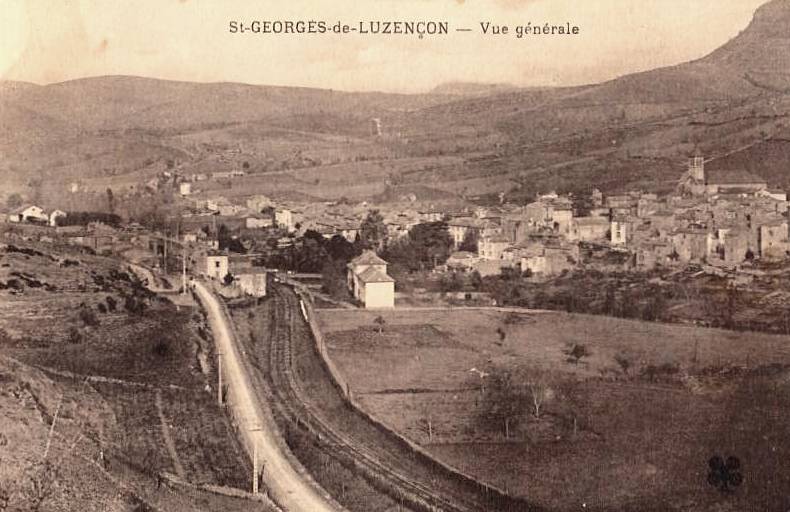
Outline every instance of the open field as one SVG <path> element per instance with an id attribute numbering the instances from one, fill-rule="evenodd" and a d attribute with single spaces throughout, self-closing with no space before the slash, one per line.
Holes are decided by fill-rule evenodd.
<path id="1" fill-rule="evenodd" d="M 784 510 L 790 503 L 790 471 L 785 462 L 790 454 L 789 428 L 783 420 L 790 408 L 790 338 L 780 336 L 697 328 L 564 313 L 513 314 L 490 310 L 420 310 L 376 312 L 321 310 L 319 314 L 332 354 L 364 408 L 453 465 L 536 502 L 559 509 L 624 510 Z M 491 411 L 493 380 L 503 370 L 522 369 L 527 376 L 544 375 L 549 391 L 538 420 L 528 404 L 512 415 L 508 438 Z M 732 495 L 719 492 L 707 483 L 708 459 L 715 454 L 739 457 L 745 482 Z M 569 362 L 568 343 L 585 345 L 590 354 L 577 363 Z M 380 314 L 386 320 L 382 334 L 372 320 Z M 483 381 L 471 368 L 489 373 Z"/>
<path id="2" fill-rule="evenodd" d="M 195 486 L 211 485 L 248 491 L 250 466 L 238 445 L 234 430 L 207 384 L 215 380 L 199 362 L 211 350 L 201 312 L 174 305 L 149 293 L 125 266 L 116 260 L 90 255 L 75 248 L 10 240 L 0 247 L 0 377 L 5 400 L 0 431 L 11 440 L 0 448 L 4 466 L 0 487 L 18 479 L 39 461 L 51 422 L 57 414 L 52 449 L 64 452 L 57 486 L 41 510 L 150 510 L 233 510 L 248 509 L 267 510 L 263 503 L 214 494 Z M 170 473 L 190 485 L 159 484 L 157 474 Z M 107 463 L 101 465 L 101 451 Z"/>

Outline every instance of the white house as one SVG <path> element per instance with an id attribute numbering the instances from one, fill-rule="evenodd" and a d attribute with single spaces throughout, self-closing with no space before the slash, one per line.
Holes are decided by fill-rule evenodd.
<path id="1" fill-rule="evenodd" d="M 365 251 L 363 254 L 351 261 L 348 265 L 348 284 L 353 296 L 364 304 L 365 308 L 394 308 L 394 286 L 395 280 L 387 274 L 387 263 L 372 251 Z"/>
<path id="2" fill-rule="evenodd" d="M 48 217 L 49 221 L 48 221 L 50 226 L 57 226 L 57 219 L 60 218 L 64 218 L 68 215 L 64 211 L 56 209 L 50 213 Z"/>
<path id="3" fill-rule="evenodd" d="M 11 211 L 8 215 L 8 221 L 16 223 L 28 221 L 47 223 L 49 223 L 49 217 L 42 208 L 34 205 L 27 206 L 24 206 Z"/>
<path id="4" fill-rule="evenodd" d="M 265 269 L 255 268 L 248 268 L 234 276 L 234 283 L 246 294 L 256 297 L 262 297 L 267 295 L 267 273 Z"/>
<path id="5" fill-rule="evenodd" d="M 255 229 L 268 228 L 273 226 L 273 218 L 270 216 L 258 215 L 250 216 L 245 219 L 245 224 L 246 228 L 251 229 Z"/>
<path id="6" fill-rule="evenodd" d="M 616 219 L 611 221 L 611 228 L 610 241 L 611 245 L 625 245 L 630 237 L 630 234 L 628 228 L 628 222 L 622 219 Z"/>
<path id="7" fill-rule="evenodd" d="M 496 236 L 492 237 L 483 237 L 478 242 L 478 253 L 481 258 L 485 260 L 498 260 L 503 258 L 503 253 L 511 244 L 510 240 L 503 236 Z"/>
<path id="8" fill-rule="evenodd" d="M 229 272 L 229 260 L 227 255 L 219 254 L 208 254 L 206 257 L 206 273 L 207 277 L 222 281 Z"/>
<path id="9" fill-rule="evenodd" d="M 288 209 L 276 209 L 275 212 L 275 222 L 278 227 L 286 230 L 290 232 L 294 230 L 294 224 L 292 212 Z"/>

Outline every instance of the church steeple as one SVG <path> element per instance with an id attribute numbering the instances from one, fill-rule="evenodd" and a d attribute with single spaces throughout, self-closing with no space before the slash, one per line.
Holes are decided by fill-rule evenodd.
<path id="1" fill-rule="evenodd" d="M 699 148 L 696 148 L 693 156 L 689 160 L 689 169 L 688 173 L 689 177 L 696 181 L 700 183 L 705 183 L 704 158 Z"/>

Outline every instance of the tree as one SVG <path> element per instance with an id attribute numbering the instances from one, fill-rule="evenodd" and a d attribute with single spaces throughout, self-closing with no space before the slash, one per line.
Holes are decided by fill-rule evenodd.
<path id="1" fill-rule="evenodd" d="M 19 491 L 18 500 L 19 510 L 25 510 L 36 511 L 41 510 L 45 503 L 53 497 L 58 490 L 57 481 L 60 476 L 60 471 L 58 465 L 48 460 L 43 461 L 29 465 L 26 469 L 23 477 L 19 484 Z"/>
<path id="2" fill-rule="evenodd" d="M 12 210 L 20 207 L 23 203 L 23 199 L 21 195 L 17 193 L 12 193 L 7 197 L 6 201 L 6 205 L 9 210 Z"/>
<path id="3" fill-rule="evenodd" d="M 299 248 L 295 255 L 295 269 L 301 272 L 321 272 L 325 263 L 329 258 L 327 253 L 322 244 L 322 242 L 314 238 L 305 236 L 303 239 L 301 248 Z"/>
<path id="4" fill-rule="evenodd" d="M 113 213 L 115 210 L 115 201 L 114 194 L 111 188 L 109 186 L 106 190 L 107 202 L 107 208 L 109 212 Z"/>
<path id="5" fill-rule="evenodd" d="M 329 260 L 324 263 L 321 271 L 322 277 L 322 290 L 333 298 L 340 299 L 344 299 L 348 297 L 348 293 L 346 277 L 346 265 L 344 261 Z"/>
<path id="6" fill-rule="evenodd" d="M 516 371 L 505 368 L 496 368 L 489 376 L 488 383 L 484 391 L 484 409 L 482 417 L 485 421 L 493 420 L 502 422 L 505 438 L 509 438 L 511 429 L 514 422 L 519 420 L 524 413 L 526 400 L 524 386 Z"/>
<path id="7" fill-rule="evenodd" d="M 457 272 L 451 272 L 448 274 L 443 275 L 440 281 L 440 288 L 442 292 L 453 292 L 460 291 L 463 286 L 463 284 L 459 275 Z"/>
<path id="8" fill-rule="evenodd" d="M 357 255 L 357 251 L 354 244 L 350 243 L 346 238 L 339 234 L 333 236 L 325 246 L 326 250 L 331 258 L 335 260 L 341 261 L 346 263 Z"/>
<path id="9" fill-rule="evenodd" d="M 380 250 L 387 236 L 387 229 L 382 214 L 377 210 L 371 210 L 361 224 L 359 231 L 359 244 L 362 249 Z"/>
<path id="10" fill-rule="evenodd" d="M 68 339 L 69 343 L 74 344 L 78 344 L 83 341 L 83 337 L 82 333 L 78 327 L 74 326 L 69 327 Z"/>
<path id="11" fill-rule="evenodd" d="M 622 371 L 627 376 L 632 365 L 631 361 L 626 354 L 620 353 L 613 356 L 616 362 Z"/>
<path id="12" fill-rule="evenodd" d="M 591 353 L 587 347 L 587 346 L 583 344 L 574 343 L 568 345 L 564 351 L 564 352 L 568 357 L 567 361 L 575 364 L 579 364 L 582 359 L 591 355 Z"/>
<path id="13" fill-rule="evenodd" d="M 536 419 L 540 419 L 541 410 L 545 402 L 549 400 L 553 394 L 549 382 L 548 373 L 536 370 L 528 373 L 526 380 L 526 386 L 528 390 L 532 406 L 532 413 Z"/>
<path id="14" fill-rule="evenodd" d="M 449 256 L 453 245 L 453 241 L 448 229 L 446 222 L 440 221 L 435 222 L 423 223 L 414 226 L 409 232 L 408 238 L 415 257 L 419 264 L 425 268 L 430 269 L 445 262 Z"/>
<path id="15" fill-rule="evenodd" d="M 572 418 L 572 432 L 574 438 L 578 432 L 578 425 L 579 407 L 580 409 L 584 397 L 582 388 L 576 380 L 569 380 L 557 385 L 559 397 L 566 405 Z"/>
<path id="16" fill-rule="evenodd" d="M 474 253 L 478 253 L 478 245 L 479 239 L 478 232 L 473 229 L 468 229 L 466 232 L 462 241 L 458 248 L 461 251 L 465 251 Z"/>
<path id="17" fill-rule="evenodd" d="M 374 323 L 377 325 L 379 334 L 382 334 L 383 332 L 384 325 L 386 324 L 386 320 L 382 317 L 384 316 L 379 315 L 374 319 Z"/>
<path id="18" fill-rule="evenodd" d="M 479 291 L 482 288 L 483 282 L 481 274 L 477 270 L 473 270 L 469 277 L 469 284 L 475 291 Z"/>
<path id="19" fill-rule="evenodd" d="M 230 273 L 229 272 L 224 276 L 223 281 L 226 286 L 230 286 L 234 281 L 234 276 Z"/>

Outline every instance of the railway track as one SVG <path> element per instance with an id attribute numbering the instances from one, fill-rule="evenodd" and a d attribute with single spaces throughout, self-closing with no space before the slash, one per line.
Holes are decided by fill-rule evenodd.
<path id="1" fill-rule="evenodd" d="M 317 408 L 307 395 L 295 374 L 297 370 L 294 359 L 294 336 L 303 334 L 297 334 L 300 319 L 298 299 L 289 289 L 271 289 L 271 322 L 269 360 L 272 389 L 281 413 L 299 428 L 310 433 L 320 448 L 344 464 L 354 466 L 375 488 L 399 502 L 417 511 L 475 512 L 487 510 L 504 510 L 492 506 L 483 493 L 469 492 L 450 482 L 444 477 L 423 466 L 408 453 L 376 445 L 380 439 L 366 439 L 365 433 L 360 433 L 354 438 L 341 431 L 328 420 L 325 413 Z M 413 474 L 420 474 L 420 479 L 414 478 Z M 357 414 L 349 409 L 347 414 Z M 526 506 L 518 510 L 529 510 Z"/>

